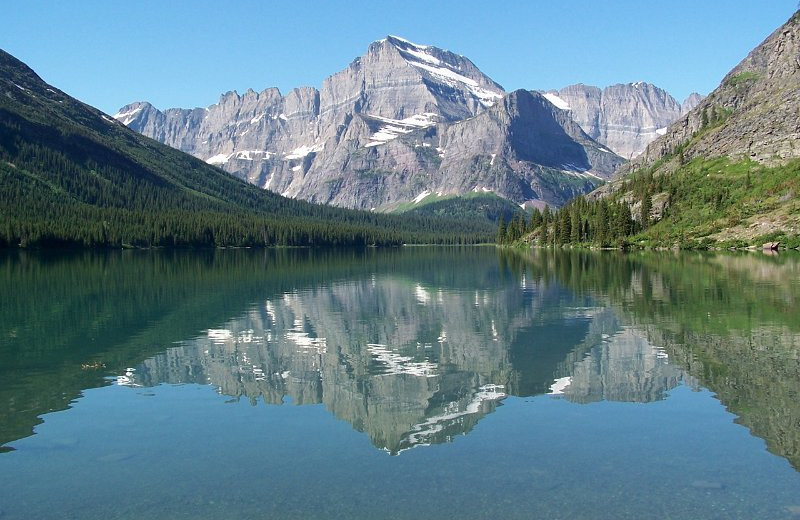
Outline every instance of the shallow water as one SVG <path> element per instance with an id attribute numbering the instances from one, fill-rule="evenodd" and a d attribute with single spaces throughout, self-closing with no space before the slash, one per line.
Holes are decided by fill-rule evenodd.
<path id="1" fill-rule="evenodd" d="M 276 250 L 271 251 L 47 253 L 5 252 L 0 258 L 0 351 L 0 518 L 629 518 L 796 518 L 800 509 L 800 256 L 740 254 L 511 253 L 477 247 L 340 251 Z"/>

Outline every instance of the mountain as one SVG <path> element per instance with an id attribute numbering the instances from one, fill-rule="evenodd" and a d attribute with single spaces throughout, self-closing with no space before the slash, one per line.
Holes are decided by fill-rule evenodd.
<path id="1" fill-rule="evenodd" d="M 666 127 L 693 108 L 704 98 L 700 94 L 692 93 L 681 105 L 665 91 L 657 86 L 643 82 L 611 85 L 603 89 L 597 87 L 580 84 L 571 85 L 561 89 L 548 91 L 544 95 L 558 107 L 570 111 L 573 118 L 589 136 L 621 156 L 630 159 L 640 154 L 649 143 L 665 132 Z"/>
<path id="2" fill-rule="evenodd" d="M 648 218 L 658 222 L 643 234 L 643 238 L 657 245 L 684 243 L 695 245 L 725 244 L 733 246 L 760 245 L 765 242 L 783 242 L 783 246 L 800 247 L 800 95 L 800 11 L 798 11 L 725 76 L 719 86 L 697 106 L 667 128 L 663 136 L 651 143 L 641 155 L 620 169 L 620 179 L 597 190 L 590 198 L 608 198 L 626 202 L 640 221 L 644 202 Z"/>
<path id="3" fill-rule="evenodd" d="M 624 161 L 605 147 L 594 142 L 565 112 L 556 108 L 539 93 L 518 91 L 508 94 L 466 58 L 444 50 L 391 36 L 372 43 L 366 53 L 341 71 L 327 78 L 319 90 L 307 87 L 295 89 L 285 95 L 273 88 L 257 93 L 249 89 L 243 96 L 231 91 L 207 108 L 158 110 L 145 101 L 126 105 L 114 117 L 132 129 L 221 167 L 243 180 L 290 197 L 354 208 L 389 210 L 434 193 L 441 197 L 472 192 L 493 192 L 520 204 L 559 206 L 575 195 L 586 192 L 604 181 Z"/>
<path id="4" fill-rule="evenodd" d="M 800 103 L 797 93 L 800 80 L 800 38 L 798 31 L 800 13 L 796 13 L 789 21 L 774 32 L 723 78 L 721 84 L 696 107 L 669 127 L 663 137 L 650 145 L 642 156 L 631 164 L 629 170 L 646 167 L 675 153 L 680 147 L 685 158 L 726 156 L 736 159 L 748 158 L 763 164 L 781 164 L 792 158 L 800 156 L 800 118 L 797 113 Z"/>
<path id="5" fill-rule="evenodd" d="M 287 244 L 301 245 L 348 244 L 395 244 L 405 242 L 456 242 L 491 239 L 495 226 L 488 221 L 460 221 L 426 217 L 396 217 L 320 206 L 285 198 L 244 183 L 211 165 L 136 133 L 107 115 L 72 98 L 43 81 L 30 68 L 7 53 L 0 51 L 0 190 L 0 245 L 48 245 L 75 244 L 90 246 L 172 246 L 181 245 L 230 246 Z"/>

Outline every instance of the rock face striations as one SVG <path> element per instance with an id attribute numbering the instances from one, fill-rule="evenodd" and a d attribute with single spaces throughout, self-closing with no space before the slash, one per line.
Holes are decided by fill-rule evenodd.
<path id="1" fill-rule="evenodd" d="M 647 145 L 665 132 L 667 127 L 681 116 L 696 106 L 703 98 L 698 93 L 693 93 L 681 104 L 665 91 L 651 84 L 643 82 L 612 85 L 603 89 L 581 84 L 571 85 L 559 90 L 548 91 L 544 95 L 560 108 L 570 111 L 573 118 L 590 137 L 606 146 L 624 158 L 630 159 L 642 153 Z"/>
<path id="2" fill-rule="evenodd" d="M 258 186 L 289 196 L 347 207 L 388 209 L 426 197 L 490 191 L 519 203 L 560 205 L 576 194 L 589 191 L 621 165 L 624 160 L 580 130 L 567 112 L 557 108 L 536 92 L 519 91 L 508 94 L 466 58 L 444 50 L 391 36 L 371 44 L 366 54 L 324 81 L 321 89 L 300 88 L 283 95 L 276 89 L 226 93 L 216 104 L 204 109 L 171 109 L 161 112 L 145 102 L 124 106 L 114 117 L 137 131 L 196 156 Z"/>

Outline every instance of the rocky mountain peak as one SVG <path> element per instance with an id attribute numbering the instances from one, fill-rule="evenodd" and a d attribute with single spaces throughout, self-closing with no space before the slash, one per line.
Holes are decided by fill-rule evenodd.
<path id="1" fill-rule="evenodd" d="M 696 92 L 692 92 L 681 104 L 681 113 L 686 114 L 702 102 L 705 97 Z"/>
<path id="2" fill-rule="evenodd" d="M 131 103 L 122 107 L 113 117 L 126 126 L 131 126 L 132 123 L 138 119 L 146 119 L 158 113 L 157 109 L 147 101 L 140 101 Z"/>
<path id="3" fill-rule="evenodd" d="M 484 107 L 490 107 L 505 94 L 502 87 L 481 72 L 471 61 L 463 56 L 432 46 L 416 44 L 400 37 L 389 35 L 384 41 L 396 48 L 408 64 L 420 70 L 424 76 L 438 82 L 442 82 L 454 87 L 466 87 L 471 94 L 475 96 Z"/>

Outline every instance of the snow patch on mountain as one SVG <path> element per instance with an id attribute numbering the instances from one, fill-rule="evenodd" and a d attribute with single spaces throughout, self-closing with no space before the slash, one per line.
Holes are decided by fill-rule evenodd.
<path id="1" fill-rule="evenodd" d="M 213 156 L 206 159 L 205 162 L 212 165 L 221 165 L 227 163 L 229 159 L 230 154 L 221 153 L 223 154 L 218 154 Z"/>
<path id="2" fill-rule="evenodd" d="M 212 156 L 205 160 L 206 163 L 214 165 L 224 165 L 232 159 L 251 161 L 256 160 L 265 160 L 275 155 L 275 153 L 273 152 L 258 150 L 242 150 L 227 154 L 223 153 Z"/>
<path id="3" fill-rule="evenodd" d="M 139 107 L 129 111 L 123 112 L 119 112 L 113 115 L 112 117 L 127 126 L 134 120 L 136 115 L 141 111 L 143 107 Z"/>
<path id="4" fill-rule="evenodd" d="M 437 66 L 441 65 L 441 60 L 424 52 L 410 48 L 405 49 L 400 49 L 401 53 L 408 54 L 420 60 L 422 60 Z"/>
<path id="5" fill-rule="evenodd" d="M 414 204 L 418 204 L 428 196 L 429 196 L 431 192 L 427 190 L 425 190 L 414 198 L 413 201 Z"/>
<path id="6" fill-rule="evenodd" d="M 396 40 L 416 48 L 419 49 L 427 49 L 430 47 L 426 45 L 417 44 L 406 39 L 395 35 L 389 35 L 391 39 Z M 384 40 L 386 39 L 382 40 L 380 41 L 386 41 Z"/>
<path id="7" fill-rule="evenodd" d="M 543 96 L 555 106 L 562 110 L 571 110 L 570 105 L 563 99 L 557 95 L 552 93 L 544 93 Z"/>
<path id="8" fill-rule="evenodd" d="M 383 144 L 396 138 L 401 135 L 409 133 L 416 129 L 429 127 L 435 125 L 439 114 L 431 113 L 423 113 L 400 120 L 398 120 L 376 116 L 365 115 L 366 118 L 370 118 L 384 123 L 377 132 L 373 133 L 370 137 L 370 141 L 365 145 L 365 149 Z"/>
<path id="9" fill-rule="evenodd" d="M 408 60 L 408 64 L 424 70 L 437 77 L 441 81 L 454 87 L 453 82 L 460 83 L 466 86 L 484 106 L 489 107 L 493 105 L 496 100 L 503 97 L 502 93 L 495 92 L 479 86 L 476 81 L 460 74 L 446 67 L 440 66 L 434 66 L 424 63 Z"/>
<path id="10" fill-rule="evenodd" d="M 318 143 L 310 146 L 304 145 L 296 148 L 289 153 L 285 155 L 284 160 L 294 160 L 303 158 L 312 153 L 321 152 L 324 148 L 324 143 Z"/>
<path id="11" fill-rule="evenodd" d="M 485 193 L 491 193 L 494 191 L 488 187 L 476 185 L 472 190 L 473 192 L 478 193 L 482 192 Z"/>

